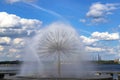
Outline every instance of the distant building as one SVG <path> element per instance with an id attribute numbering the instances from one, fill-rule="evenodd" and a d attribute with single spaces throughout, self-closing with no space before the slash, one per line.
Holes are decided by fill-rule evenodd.
<path id="1" fill-rule="evenodd" d="M 114 63 L 119 63 L 120 65 L 120 59 L 118 58 L 116 59 L 114 59 Z"/>
<path id="2" fill-rule="evenodd" d="M 102 60 L 100 55 L 98 53 L 98 61 L 101 61 Z"/>

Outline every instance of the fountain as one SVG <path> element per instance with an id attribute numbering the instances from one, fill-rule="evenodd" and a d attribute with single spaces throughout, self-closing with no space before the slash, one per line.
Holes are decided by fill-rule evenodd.
<path id="1" fill-rule="evenodd" d="M 73 78 L 85 78 L 87 74 L 87 76 L 91 76 L 91 72 L 89 75 L 90 70 L 94 69 L 91 67 L 93 67 L 87 60 L 88 57 L 87 56 L 85 53 L 84 46 L 80 40 L 79 38 L 79 34 L 75 31 L 76 30 L 69 25 L 63 24 L 54 23 L 45 28 L 41 29 L 40 31 L 33 40 L 29 44 L 27 47 L 27 53 L 24 57 L 24 63 L 22 67 L 19 75 L 16 76 L 20 78 L 25 78 L 25 79 L 26 80 L 26 78 L 30 79 L 36 79 L 40 78 L 42 79 L 44 78 L 53 80 L 57 78 L 61 79 L 66 78 L 70 79 L 69 80 Z"/>

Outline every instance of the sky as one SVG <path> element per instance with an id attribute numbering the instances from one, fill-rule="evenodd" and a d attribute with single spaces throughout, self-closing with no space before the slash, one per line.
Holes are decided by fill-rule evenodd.
<path id="1" fill-rule="evenodd" d="M 52 24 L 56 23 L 60 26 L 60 24 L 70 25 L 79 33 L 80 37 L 80 39 L 85 46 L 85 50 L 87 51 L 87 54 L 90 54 L 91 59 L 96 59 L 97 55 L 99 54 L 103 60 L 108 60 L 120 58 L 120 19 L 119 21 L 120 13 L 120 1 L 118 0 L 0 0 L 0 60 L 21 60 L 23 55 L 24 55 L 24 49 L 26 45 L 26 42 L 32 39 L 36 34 L 41 29 L 51 24 Z M 61 22 L 62 23 L 58 23 L 56 22 Z"/>

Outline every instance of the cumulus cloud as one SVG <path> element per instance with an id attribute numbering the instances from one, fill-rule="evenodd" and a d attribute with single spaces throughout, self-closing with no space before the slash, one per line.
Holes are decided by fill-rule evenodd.
<path id="1" fill-rule="evenodd" d="M 13 39 L 13 46 L 15 46 L 15 48 L 23 48 L 26 44 L 25 45 L 25 40 L 21 38 L 17 38 Z"/>
<path id="2" fill-rule="evenodd" d="M 11 40 L 11 38 L 9 37 L 0 37 L 0 42 L 1 46 L 3 44 L 10 44 Z"/>
<path id="3" fill-rule="evenodd" d="M 0 51 L 3 51 L 4 49 L 4 47 L 0 45 Z"/>
<path id="4" fill-rule="evenodd" d="M 10 49 L 9 50 L 10 53 L 15 53 L 19 52 L 19 50 L 12 48 Z"/>
<path id="5" fill-rule="evenodd" d="M 0 12 L 0 21 L 1 25 L 0 23 L 0 28 L 20 28 L 22 26 L 25 28 L 32 28 L 41 23 L 41 22 L 35 19 L 30 19 L 20 18 L 20 17 L 13 14 L 9 14 L 5 12 Z"/>
<path id="6" fill-rule="evenodd" d="M 97 41 L 99 41 L 97 39 L 93 39 L 85 36 L 80 36 L 80 38 L 85 45 L 90 45 L 96 42 Z"/>
<path id="7" fill-rule="evenodd" d="M 115 40 L 119 40 L 120 38 L 120 37 L 119 33 L 115 33 L 103 32 L 93 32 L 89 37 L 83 36 L 84 35 L 80 36 L 80 40 L 85 44 L 88 45 L 92 45 L 90 44 L 95 45 L 93 44 L 102 40 L 108 40 L 106 41 L 111 40 L 109 41 Z"/>
<path id="8" fill-rule="evenodd" d="M 18 36 L 20 36 L 25 35 L 23 36 L 28 36 L 32 35 L 35 31 L 35 29 L 41 26 L 42 22 L 38 20 L 34 19 L 28 19 L 22 18 L 13 14 L 9 14 L 5 12 L 0 12 L 0 24 L 1 22 L 0 27 L 0 36 L 15 36 L 13 35 Z"/>
<path id="9" fill-rule="evenodd" d="M 119 4 L 113 4 L 115 3 L 111 4 L 105 4 L 99 3 L 96 3 L 92 4 L 92 5 L 86 15 L 88 16 L 86 17 L 92 17 L 96 18 L 103 17 L 105 15 L 112 13 L 111 11 L 117 9 L 117 7 L 115 7 Z"/>
<path id="10" fill-rule="evenodd" d="M 4 61 L 5 60 L 21 60 L 22 56 L 21 58 L 21 50 L 19 49 L 14 48 L 14 46 L 0 46 L 0 60 Z M 20 55 L 20 57 L 18 59 L 17 56 Z"/>
<path id="11" fill-rule="evenodd" d="M 99 33 L 101 32 L 94 32 L 91 34 L 92 38 L 102 40 L 118 40 L 120 37 L 119 38 L 119 33 L 113 33 L 103 32 Z"/>
<path id="12" fill-rule="evenodd" d="M 16 60 L 20 59 L 21 55 L 19 54 L 17 54 L 19 50 L 17 50 L 13 48 L 9 50 L 9 54 L 8 52 L 4 57 L 3 55 L 4 59 L 6 57 L 11 60 L 15 60 L 18 59 Z"/>
<path id="13" fill-rule="evenodd" d="M 13 41 L 14 44 L 19 44 L 24 45 L 25 43 L 24 44 L 24 39 L 19 38 L 15 38 Z"/>
<path id="14" fill-rule="evenodd" d="M 99 53 L 103 55 L 114 55 L 119 56 L 120 48 L 119 44 L 115 44 L 119 42 L 119 37 L 120 39 L 119 34 L 120 33 L 116 33 L 102 32 L 93 32 L 89 37 L 85 36 L 81 35 L 83 36 L 80 36 L 80 41 L 81 39 L 84 45 L 85 43 L 85 50 L 89 53 L 97 53 L 95 54 Z"/>
<path id="15" fill-rule="evenodd" d="M 86 46 L 85 50 L 89 52 L 102 52 L 107 50 L 102 48 L 96 47 L 94 47 Z"/>
<path id="16" fill-rule="evenodd" d="M 98 53 L 111 54 L 118 54 L 117 48 L 108 47 L 108 46 L 95 47 L 90 46 L 86 46 L 85 50 L 88 52 L 92 53 L 96 53 L 100 52 Z M 106 47 L 106 48 L 105 49 L 105 47 Z"/>
<path id="17" fill-rule="evenodd" d="M 39 30 L 40 26 L 41 28 L 42 22 L 40 20 L 34 19 L 30 19 L 22 18 L 14 14 L 10 14 L 6 12 L 0 12 L 0 49 L 1 55 L 0 53 L 1 59 L 5 59 L 4 60 L 8 58 L 9 59 L 11 60 L 16 59 L 21 57 L 21 53 L 22 53 L 24 48 L 26 44 L 25 43 L 27 42 L 24 42 L 28 40 L 26 39 L 31 39 Z"/>
<path id="18" fill-rule="evenodd" d="M 86 15 L 90 20 L 92 23 L 102 23 L 107 22 L 107 18 L 106 20 L 107 15 L 109 15 L 113 14 L 113 11 L 119 8 L 120 4 L 116 3 L 109 3 L 103 4 L 99 2 L 92 4 L 89 9 L 89 10 L 86 14 Z"/>

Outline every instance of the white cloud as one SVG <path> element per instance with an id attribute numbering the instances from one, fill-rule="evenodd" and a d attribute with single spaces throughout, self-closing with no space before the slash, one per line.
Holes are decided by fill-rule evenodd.
<path id="1" fill-rule="evenodd" d="M 8 60 L 12 60 L 20 58 L 22 56 L 20 56 L 23 51 L 26 46 L 25 41 L 28 41 L 25 39 L 31 39 L 35 34 L 36 33 L 38 32 L 41 26 L 42 22 L 40 20 L 34 19 L 30 19 L 22 18 L 14 14 L 10 14 L 6 12 L 0 12 L 0 49 L 1 55 L 0 53 L 1 59 L 6 60 L 6 59 Z"/>
<path id="2" fill-rule="evenodd" d="M 15 46 L 15 48 L 23 48 L 26 44 L 25 45 L 25 40 L 21 38 L 17 38 L 13 39 L 13 46 Z"/>
<path id="3" fill-rule="evenodd" d="M 110 48 L 106 50 L 108 51 L 107 52 L 110 54 L 116 54 L 116 52 L 114 48 Z"/>
<path id="4" fill-rule="evenodd" d="M 82 36 L 80 36 L 80 38 L 85 45 L 90 45 L 96 42 L 97 41 L 99 41 L 97 39 L 93 39 L 88 37 Z"/>
<path id="5" fill-rule="evenodd" d="M 94 32 L 91 34 L 92 38 L 102 40 L 118 40 L 120 37 L 119 38 L 119 33 L 113 33 L 103 32 L 99 33 L 101 32 Z"/>
<path id="6" fill-rule="evenodd" d="M 9 14 L 5 12 L 0 12 L 0 21 L 1 25 L 0 23 L 0 28 L 21 28 L 22 25 L 24 30 L 24 28 L 32 28 L 39 24 L 40 24 L 42 23 L 38 20 L 34 19 L 30 19 L 20 18 L 20 17 L 13 14 Z"/>
<path id="7" fill-rule="evenodd" d="M 19 58 L 21 58 L 21 55 L 16 55 L 17 60 Z"/>
<path id="8" fill-rule="evenodd" d="M 116 46 L 120 44 L 116 44 L 117 41 L 118 43 L 120 36 L 119 38 L 119 33 L 115 33 L 103 32 L 94 32 L 91 34 L 92 35 L 88 37 L 84 36 L 80 36 L 80 41 L 81 39 L 84 45 L 85 43 L 85 48 L 86 52 L 91 53 L 100 53 L 104 55 L 114 55 L 119 56 L 120 50 L 120 46 Z M 113 41 L 114 40 L 116 41 Z"/>
<path id="9" fill-rule="evenodd" d="M 85 50 L 88 52 L 92 53 L 96 53 L 100 52 L 98 53 L 109 54 L 118 54 L 118 52 L 117 50 L 116 52 L 117 48 L 108 47 L 108 46 L 94 47 L 90 46 L 86 46 Z"/>
<path id="10" fill-rule="evenodd" d="M 19 23 L 20 17 L 17 17 L 16 15 L 5 13 L 7 12 L 0 12 L 0 21 L 1 25 L 0 23 L 0 28 L 6 27 L 4 28 L 11 27 L 15 27 L 19 25 Z"/>
<path id="11" fill-rule="evenodd" d="M 22 18 L 13 14 L 9 14 L 5 12 L 0 12 L 0 36 L 12 36 L 16 35 L 17 37 L 17 35 L 22 36 L 20 35 L 28 36 L 26 35 L 30 36 L 33 32 L 34 33 L 36 29 L 37 29 L 41 26 L 42 22 L 38 20 L 34 19 L 28 19 Z"/>
<path id="12" fill-rule="evenodd" d="M 24 39 L 19 38 L 15 38 L 13 41 L 14 44 L 24 45 L 25 44 Z"/>
<path id="13" fill-rule="evenodd" d="M 17 50 L 12 48 L 13 49 L 9 49 L 10 54 L 11 53 L 13 53 L 17 52 Z"/>
<path id="14" fill-rule="evenodd" d="M 108 21 L 104 18 L 95 18 L 90 21 L 95 24 L 107 22 Z"/>
<path id="15" fill-rule="evenodd" d="M 0 37 L 0 44 L 10 44 L 11 40 L 11 38 L 9 37 Z"/>
<path id="16" fill-rule="evenodd" d="M 12 48 L 10 49 L 9 50 L 10 53 L 15 53 L 19 52 L 19 50 Z"/>
<path id="17" fill-rule="evenodd" d="M 89 10 L 86 14 L 86 16 L 90 18 L 91 22 L 95 23 L 99 23 L 102 22 L 100 23 L 107 22 L 106 16 L 112 14 L 112 11 L 116 9 L 118 9 L 118 7 L 120 4 L 115 3 L 111 3 L 103 4 L 98 2 L 93 4 L 92 4 L 89 9 Z"/>
<path id="18" fill-rule="evenodd" d="M 4 49 L 4 47 L 0 45 L 0 51 L 3 51 Z"/>
<path id="19" fill-rule="evenodd" d="M 22 57 L 18 58 L 16 58 L 17 55 L 21 55 L 21 49 L 19 49 L 13 48 L 16 46 L 0 46 L 0 51 L 1 55 L 0 53 L 0 59 L 4 61 L 5 60 L 16 60 L 17 59 L 17 60 L 21 58 Z"/>
<path id="20" fill-rule="evenodd" d="M 99 3 L 96 3 L 92 4 L 92 5 L 86 15 L 87 17 L 91 17 L 96 18 L 102 17 L 113 12 L 110 11 L 117 9 L 118 4 L 113 4 L 115 3 L 111 4 L 105 4 Z"/>
<path id="21" fill-rule="evenodd" d="M 86 21 L 86 19 L 80 19 L 80 22 L 85 23 Z"/>
<path id="22" fill-rule="evenodd" d="M 26 19 L 22 18 L 20 21 L 20 23 L 23 27 L 23 29 L 33 29 L 33 28 L 38 26 L 42 23 L 38 20 L 34 19 Z"/>
<path id="23" fill-rule="evenodd" d="M 105 49 L 97 47 L 94 47 L 86 46 L 85 50 L 88 52 L 100 52 L 107 51 Z"/>

